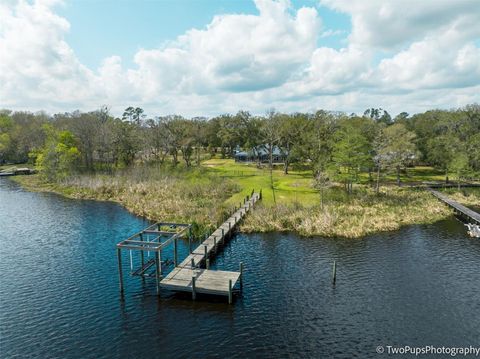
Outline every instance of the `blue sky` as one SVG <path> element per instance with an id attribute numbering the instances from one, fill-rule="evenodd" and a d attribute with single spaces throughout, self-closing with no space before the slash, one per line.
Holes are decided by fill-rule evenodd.
<path id="1" fill-rule="evenodd" d="M 3 0 L 0 6 L 0 108 L 49 112 L 92 111 L 106 104 L 114 114 L 121 114 L 127 106 L 142 106 L 148 115 L 180 114 L 186 116 L 212 116 L 246 110 L 259 115 L 272 108 L 286 112 L 326 110 L 362 113 L 366 108 L 382 107 L 394 115 L 403 111 L 414 113 L 436 108 L 454 108 L 480 101 L 480 7 L 477 0 L 256 0 L 124 1 L 102 0 Z"/>
<path id="2" fill-rule="evenodd" d="M 126 65 L 134 66 L 133 58 L 138 49 L 163 47 L 167 41 L 171 41 L 192 28 L 203 28 L 209 24 L 215 15 L 224 14 L 251 14 L 258 15 L 259 11 L 252 0 L 175 0 L 149 1 L 77 0 L 59 4 L 56 8 L 58 13 L 68 19 L 71 27 L 66 36 L 66 40 L 74 50 L 81 62 L 92 68 L 97 68 L 105 57 L 113 55 L 121 55 Z M 325 30 L 331 30 L 339 33 L 331 36 L 321 38 L 318 42 L 319 46 L 327 46 L 339 49 L 345 45 L 345 40 L 351 29 L 349 15 L 334 11 L 314 0 L 298 0 L 292 2 L 292 9 L 298 9 L 304 7 L 316 7 L 321 15 Z"/>

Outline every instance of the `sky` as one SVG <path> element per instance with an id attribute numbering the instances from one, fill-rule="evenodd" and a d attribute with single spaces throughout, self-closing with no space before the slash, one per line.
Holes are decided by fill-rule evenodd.
<path id="1" fill-rule="evenodd" d="M 116 116 L 129 106 L 142 107 L 149 116 L 176 114 L 187 116 L 212 116 L 246 110 L 254 114 L 262 114 L 271 109 L 284 112 L 311 112 L 321 109 L 358 114 L 371 107 L 382 107 L 394 115 L 404 111 L 411 114 L 437 108 L 448 109 L 480 102 L 480 8 L 478 0 L 253 0 L 165 0 L 161 1 L 125 0 L 1 0 L 0 5 L 0 109 L 56 112 L 91 111 L 107 105 Z"/>

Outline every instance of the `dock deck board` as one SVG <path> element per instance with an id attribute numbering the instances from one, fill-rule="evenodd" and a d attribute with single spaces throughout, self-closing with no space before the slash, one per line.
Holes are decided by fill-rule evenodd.
<path id="1" fill-rule="evenodd" d="M 468 217 L 470 219 L 477 222 L 477 224 L 480 224 L 480 214 L 461 204 L 453 200 L 447 196 L 439 192 L 432 189 L 428 190 L 436 197 L 457 211 Z"/>
<path id="2" fill-rule="evenodd" d="M 240 280 L 241 276 L 240 272 L 200 269 L 199 266 L 205 263 L 208 258 L 216 251 L 218 246 L 224 242 L 226 237 L 229 236 L 236 226 L 245 216 L 261 197 L 261 193 L 253 193 L 251 197 L 207 238 L 164 278 L 160 282 L 160 287 L 172 290 L 179 291 L 192 292 L 192 277 L 195 277 L 195 291 L 198 293 L 222 295 L 228 296 L 230 291 L 229 285 L 230 279 L 232 283 L 232 288 Z"/>

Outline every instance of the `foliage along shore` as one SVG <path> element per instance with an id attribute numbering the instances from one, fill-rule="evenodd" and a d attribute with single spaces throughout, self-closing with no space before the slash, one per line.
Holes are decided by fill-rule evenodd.
<path id="1" fill-rule="evenodd" d="M 323 208 L 319 203 L 318 194 L 314 190 L 309 196 L 316 200 L 299 202 L 293 192 L 299 191 L 304 194 L 305 190 L 296 183 L 290 194 L 277 189 L 278 202 L 273 204 L 271 190 L 263 188 L 264 198 L 246 218 L 239 229 L 244 232 L 290 231 L 305 236 L 319 236 L 357 238 L 378 232 L 395 230 L 406 225 L 432 223 L 446 218 L 451 215 L 451 211 L 426 191 L 407 188 L 383 187 L 379 194 L 365 185 L 358 185 L 349 196 L 339 187 L 332 187 L 325 191 Z M 37 175 L 16 177 L 15 180 L 28 190 L 54 192 L 71 198 L 82 199 L 108 200 L 119 203 L 132 213 L 153 220 L 169 220 L 196 224 L 197 235 L 202 235 L 208 230 L 214 229 L 232 208 L 234 204 L 250 190 L 242 180 L 235 180 L 206 168 L 165 174 L 151 169 L 137 169 L 116 176 L 96 175 L 77 176 L 56 184 L 47 183 Z M 265 179 L 260 175 L 252 178 L 259 184 Z M 278 174 L 277 186 L 281 188 L 283 178 Z M 245 176 L 248 185 L 254 184 L 251 177 Z"/>

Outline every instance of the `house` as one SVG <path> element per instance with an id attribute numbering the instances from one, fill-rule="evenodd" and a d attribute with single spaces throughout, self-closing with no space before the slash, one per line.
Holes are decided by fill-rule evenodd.
<path id="1" fill-rule="evenodd" d="M 248 151 L 239 151 L 234 154 L 235 162 L 255 162 L 268 163 L 270 160 L 270 154 L 267 145 L 263 145 L 255 147 Z M 278 146 L 274 146 L 272 151 L 273 163 L 284 163 L 286 155 Z"/>

